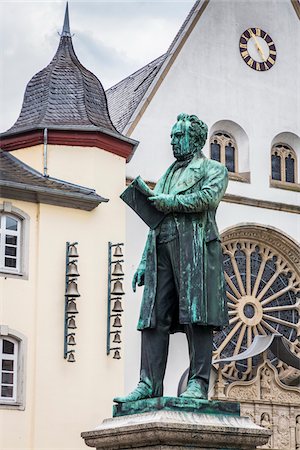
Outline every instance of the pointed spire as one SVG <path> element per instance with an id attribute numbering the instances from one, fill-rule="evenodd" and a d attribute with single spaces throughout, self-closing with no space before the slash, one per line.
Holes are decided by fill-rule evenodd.
<path id="1" fill-rule="evenodd" d="M 67 1 L 66 5 L 64 21 L 62 32 L 61 36 L 66 36 L 71 37 L 69 21 L 69 14 L 68 3 Z"/>

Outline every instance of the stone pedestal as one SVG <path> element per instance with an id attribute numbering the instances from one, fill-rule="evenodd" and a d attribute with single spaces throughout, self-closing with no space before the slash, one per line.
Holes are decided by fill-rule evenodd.
<path id="1" fill-rule="evenodd" d="M 112 450 L 131 449 L 155 450 L 162 449 L 182 450 L 186 449 L 217 450 L 233 449 L 246 450 L 252 450 L 266 443 L 270 435 L 270 431 L 256 425 L 248 418 L 239 416 L 239 403 L 229 402 L 222 402 L 191 399 L 168 398 L 164 397 L 145 400 L 114 406 L 114 418 L 104 420 L 102 424 L 94 430 L 82 433 L 83 438 L 88 446 L 98 449 L 108 449 Z"/>

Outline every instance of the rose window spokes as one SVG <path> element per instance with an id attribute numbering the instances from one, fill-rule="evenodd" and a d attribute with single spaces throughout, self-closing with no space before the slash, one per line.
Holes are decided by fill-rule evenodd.
<path id="1" fill-rule="evenodd" d="M 246 240 L 239 239 L 235 242 L 223 243 L 223 250 L 224 266 L 229 315 L 229 326 L 214 335 L 214 358 L 223 358 L 238 354 L 246 350 L 251 344 L 255 336 L 260 334 L 281 333 L 288 340 L 291 347 L 295 346 L 300 330 L 299 314 L 300 310 L 300 282 L 299 277 L 286 260 L 269 246 Z M 223 369 L 223 374 L 226 378 L 246 380 L 251 378 L 253 374 L 253 368 L 257 362 L 258 358 L 250 358 L 243 361 L 228 363 Z M 277 365 L 277 361 L 273 356 L 273 363 Z"/>

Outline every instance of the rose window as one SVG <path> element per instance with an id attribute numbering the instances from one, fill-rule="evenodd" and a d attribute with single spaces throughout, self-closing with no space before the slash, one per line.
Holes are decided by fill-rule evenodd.
<path id="1" fill-rule="evenodd" d="M 299 352 L 297 337 L 300 333 L 299 319 L 300 305 L 299 247 L 292 240 L 272 229 L 255 225 L 245 225 L 225 232 L 222 237 L 223 256 L 229 315 L 229 326 L 214 335 L 214 358 L 223 358 L 238 354 L 246 350 L 251 344 L 255 336 L 259 334 L 281 333 L 288 342 L 291 350 L 295 352 Z M 253 369 L 258 361 L 258 357 L 236 362 L 231 362 L 223 367 L 223 375 L 229 379 L 250 379 L 253 374 Z M 280 366 L 280 362 L 271 354 L 269 356 L 274 365 Z"/>

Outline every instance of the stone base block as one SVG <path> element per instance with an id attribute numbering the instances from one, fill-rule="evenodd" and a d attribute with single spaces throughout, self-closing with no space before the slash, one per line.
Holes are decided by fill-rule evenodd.
<path id="1" fill-rule="evenodd" d="M 119 450 L 123 449 L 164 450 L 191 450 L 195 449 L 208 450 L 252 450 L 262 445 L 266 444 L 271 433 L 267 430 L 256 425 L 248 418 L 230 414 L 223 414 L 190 412 L 179 410 L 170 410 L 163 409 L 155 411 L 116 417 L 104 420 L 102 424 L 94 430 L 81 433 L 86 445 L 98 449 Z"/>

